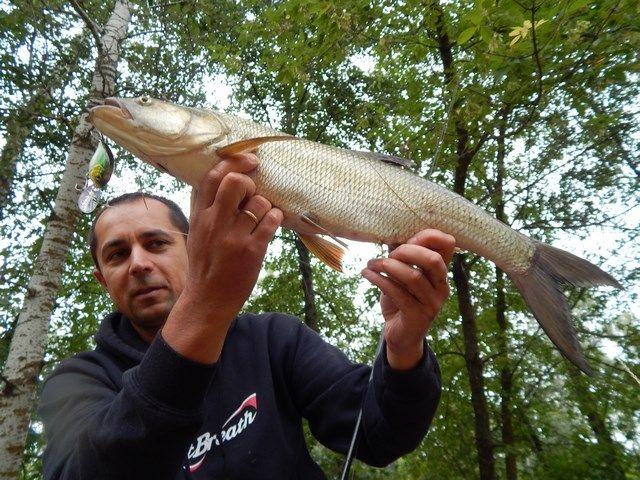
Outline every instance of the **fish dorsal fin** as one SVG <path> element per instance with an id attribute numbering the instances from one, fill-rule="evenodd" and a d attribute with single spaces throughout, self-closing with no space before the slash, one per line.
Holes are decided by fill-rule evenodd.
<path id="1" fill-rule="evenodd" d="M 220 148 L 216 152 L 218 156 L 223 157 L 238 154 L 246 153 L 255 151 L 257 148 L 266 143 L 278 141 L 292 141 L 301 140 L 300 138 L 281 135 L 283 136 L 275 136 L 257 137 L 243 140 L 232 143 Z"/>
<path id="2" fill-rule="evenodd" d="M 415 165 L 412 160 L 392 155 L 382 154 L 374 152 L 360 151 L 355 151 L 356 154 L 362 157 L 373 160 L 380 161 L 407 168 L 411 168 Z"/>
<path id="3" fill-rule="evenodd" d="M 318 235 L 312 234 L 304 234 L 298 233 L 298 235 L 306 247 L 324 263 L 334 270 L 342 273 L 342 261 L 345 251 L 342 247 L 330 241 L 325 239 Z"/>

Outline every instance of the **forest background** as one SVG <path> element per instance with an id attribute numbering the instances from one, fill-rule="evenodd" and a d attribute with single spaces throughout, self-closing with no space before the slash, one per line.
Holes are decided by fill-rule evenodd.
<path id="1" fill-rule="evenodd" d="M 356 463 L 356 479 L 465 479 L 640 479 L 640 320 L 639 316 L 640 202 L 640 4 L 635 0 L 436 0 L 128 1 L 30 1 L 0 2 L 0 397 L 0 478 L 39 479 L 44 441 L 41 424 L 33 412 L 39 384 L 59 360 L 91 347 L 98 322 L 112 306 L 91 275 L 91 258 L 85 243 L 91 215 L 81 215 L 75 204 L 97 139 L 86 120 L 87 109 L 109 96 L 153 96 L 189 105 L 221 108 L 300 136 L 338 146 L 390 153 L 415 160 L 415 172 L 459 193 L 525 234 L 575 252 L 608 270 L 626 287 L 622 292 L 609 289 L 566 289 L 574 321 L 595 376 L 589 379 L 562 358 L 542 332 L 511 283 L 495 266 L 470 253 L 457 255 L 451 273 L 452 295 L 428 338 L 442 367 L 443 397 L 431 431 L 418 450 L 382 470 Z M 291 233 L 282 230 L 271 248 L 258 285 L 246 310 L 291 312 L 357 361 L 372 362 L 381 323 L 377 310 L 377 293 L 362 283 L 355 264 L 340 276 L 317 262 Z M 189 193 L 185 188 L 115 148 L 118 166 L 105 197 L 138 188 L 180 200 Z M 309 438 L 312 454 L 331 478 L 337 478 L 342 459 Z"/>

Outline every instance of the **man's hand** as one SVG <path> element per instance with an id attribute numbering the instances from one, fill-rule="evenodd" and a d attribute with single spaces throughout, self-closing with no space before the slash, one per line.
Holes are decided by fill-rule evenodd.
<path id="1" fill-rule="evenodd" d="M 408 370 L 418 364 L 423 354 L 423 339 L 449 294 L 447 279 L 448 265 L 452 258 L 455 245 L 455 238 L 437 230 L 427 229 L 418 233 L 405 243 L 395 248 L 391 247 L 389 257 L 370 260 L 361 274 L 382 291 L 380 303 L 385 323 L 385 335 L 388 362 L 394 370 Z"/>
<path id="2" fill-rule="evenodd" d="M 229 326 L 246 301 L 254 287 L 268 246 L 283 218 L 283 213 L 263 197 L 255 194 L 256 186 L 252 179 L 245 174 L 257 167 L 257 158 L 250 153 L 222 160 L 203 179 L 192 202 L 187 250 L 189 261 L 189 267 L 186 285 L 163 330 L 163 336 L 172 347 L 190 359 L 207 363 L 217 361 Z M 167 331 L 173 314 L 179 315 L 182 323 L 180 329 L 183 340 L 176 339 L 178 332 Z M 197 343 L 195 335 L 201 336 L 201 340 Z M 182 343 L 183 349 L 175 342 Z M 252 212 L 253 216 L 242 211 Z M 169 340 L 173 333 L 173 341 Z"/>

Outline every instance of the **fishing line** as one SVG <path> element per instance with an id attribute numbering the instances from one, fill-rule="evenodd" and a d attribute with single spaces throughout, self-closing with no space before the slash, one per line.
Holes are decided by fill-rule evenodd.
<path id="1" fill-rule="evenodd" d="M 381 353 L 384 337 L 384 326 L 383 326 L 368 382 L 367 387 L 364 392 L 361 404 L 356 421 L 350 444 L 345 460 L 340 480 L 347 480 L 349 475 L 353 459 L 357 450 L 356 444 L 361 423 L 364 403 L 366 396 L 367 389 L 371 387 L 376 361 Z M 437 142 L 435 158 L 431 165 L 428 175 L 429 177 L 434 170 L 438 159 L 446 130 L 448 126 L 453 106 L 457 98 L 457 84 L 448 107 L 446 119 Z M 424 219 L 399 195 L 376 168 L 373 161 L 369 161 L 370 166 L 385 184 L 390 191 L 404 204 L 406 208 L 410 211 L 421 221 L 426 223 Z M 397 136 L 409 127 L 407 126 L 395 135 Z"/>
<path id="2" fill-rule="evenodd" d="M 431 176 L 434 170 L 439 157 L 442 145 L 451 114 L 453 106 L 457 98 L 458 86 L 456 85 L 453 91 L 451 99 L 448 106 L 446 118 L 436 143 L 436 153 L 428 173 L 427 176 Z M 370 162 L 370 166 L 381 179 L 392 193 L 404 204 L 407 209 L 413 213 L 415 217 L 421 221 L 426 223 L 424 219 L 399 195 L 376 168 L 374 162 Z M 408 128 L 407 124 L 396 136 L 398 135 Z"/>
<path id="3" fill-rule="evenodd" d="M 368 380 L 366 389 L 361 401 L 361 405 L 359 410 L 351 440 L 341 475 L 340 480 L 347 480 L 348 478 L 353 459 L 355 457 L 357 449 L 356 445 L 362 418 L 364 402 L 366 398 L 366 392 L 372 385 L 374 372 L 377 359 L 380 357 L 384 340 L 384 324 L 380 333 L 378 344 Z"/>
<path id="4" fill-rule="evenodd" d="M 457 99 L 458 88 L 458 84 L 456 84 L 452 93 L 452 97 L 449 104 L 446 117 L 441 130 L 440 135 L 437 141 L 436 154 L 427 173 L 427 177 L 431 177 L 434 171 L 438 161 L 442 146 L 444 137 L 448 126 L 452 110 L 454 104 Z"/>

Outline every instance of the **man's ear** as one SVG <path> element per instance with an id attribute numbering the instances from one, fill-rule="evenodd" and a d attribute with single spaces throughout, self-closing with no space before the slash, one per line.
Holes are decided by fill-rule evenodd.
<path id="1" fill-rule="evenodd" d="M 106 291 L 107 289 L 106 282 L 103 275 L 99 269 L 95 268 L 94 267 L 93 274 L 96 279 L 102 286 Z"/>

